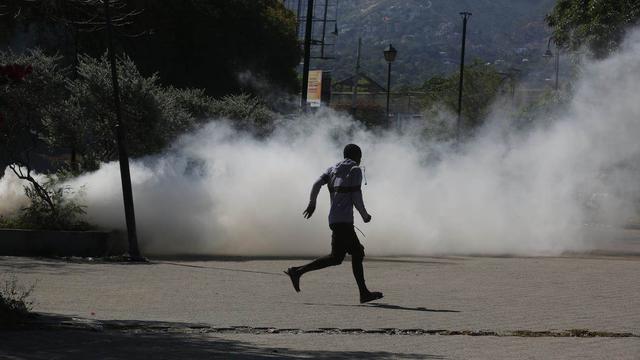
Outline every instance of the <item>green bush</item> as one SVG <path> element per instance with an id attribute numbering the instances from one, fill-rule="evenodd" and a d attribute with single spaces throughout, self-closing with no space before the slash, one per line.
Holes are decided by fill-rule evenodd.
<path id="1" fill-rule="evenodd" d="M 58 180 L 53 177 L 48 177 L 47 181 L 43 184 L 43 188 L 48 192 L 52 203 L 50 204 L 41 196 L 36 191 L 33 186 L 25 186 L 25 194 L 30 199 L 30 204 L 22 210 L 18 218 L 21 228 L 44 230 L 70 230 L 83 231 L 95 228 L 83 220 L 86 206 L 82 205 L 75 200 L 67 197 L 74 192 L 70 187 L 61 185 Z"/>
<path id="2" fill-rule="evenodd" d="M 39 230 L 59 230 L 80 231 L 91 230 L 95 228 L 84 220 L 86 206 L 80 204 L 78 198 L 82 196 L 83 188 L 78 192 L 73 191 L 68 185 L 64 185 L 63 182 L 71 172 L 61 171 L 54 175 L 46 175 L 44 181 L 35 179 L 24 169 L 18 168 L 12 165 L 12 169 L 17 176 L 28 182 L 24 187 L 25 194 L 29 200 L 29 204 L 13 216 L 5 217 L 0 217 L 0 228 L 13 228 Z M 74 194 L 77 196 L 69 196 Z"/>
<path id="3" fill-rule="evenodd" d="M 514 124 L 517 129 L 528 129 L 534 126 L 544 126 L 549 125 L 557 121 L 561 110 L 567 107 L 571 99 L 571 92 L 559 92 L 551 90 L 547 90 L 530 103 L 520 109 L 514 115 Z"/>
<path id="4" fill-rule="evenodd" d="M 238 95 L 228 95 L 218 100 L 213 101 L 211 109 L 211 116 L 217 118 L 224 118 L 232 120 L 235 125 L 240 129 L 253 131 L 258 134 L 264 134 L 273 130 L 275 115 L 260 99 L 248 94 L 242 94 Z"/>
<path id="5" fill-rule="evenodd" d="M 28 287 L 24 287 L 18 284 L 17 278 L 14 276 L 3 279 L 3 283 L 0 287 L 0 327 L 11 327 L 25 322 L 31 315 L 31 311 L 34 303 L 29 299 L 34 289 L 35 285 Z"/>
<path id="6" fill-rule="evenodd" d="M 19 221 L 16 216 L 12 216 L 0 215 L 0 229 L 20 229 L 21 225 Z"/>

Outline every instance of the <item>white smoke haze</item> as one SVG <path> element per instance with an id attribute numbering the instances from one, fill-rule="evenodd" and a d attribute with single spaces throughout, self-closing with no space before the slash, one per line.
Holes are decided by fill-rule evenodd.
<path id="1" fill-rule="evenodd" d="M 18 178 L 15 175 L 9 167 L 4 170 L 4 174 L 0 179 L 0 216 L 10 216 L 14 214 L 24 207 L 28 205 L 28 200 L 24 194 L 23 182 Z"/>
<path id="2" fill-rule="evenodd" d="M 320 193 L 317 211 L 309 221 L 302 218 L 312 184 L 325 169 L 342 158 L 342 147 L 351 142 L 361 145 L 368 184 L 363 189 L 365 203 L 374 220 L 364 225 L 356 211 L 356 223 L 367 235 L 361 238 L 368 255 L 504 254 L 523 255 L 555 255 L 567 251 L 584 251 L 594 244 L 584 242 L 583 225 L 594 220 L 618 225 L 636 214 L 635 203 L 639 196 L 640 122 L 640 32 L 632 33 L 621 52 L 603 61 L 585 64 L 572 101 L 557 121 L 526 132 L 504 130 L 507 120 L 496 114 L 473 140 L 454 152 L 447 143 L 426 143 L 419 134 L 424 125 L 415 124 L 402 132 L 390 131 L 381 134 L 368 131 L 345 115 L 327 110 L 283 122 L 273 135 L 261 140 L 237 131 L 222 120 L 213 121 L 195 133 L 184 136 L 166 154 L 132 161 L 131 170 L 140 242 L 143 253 L 151 255 L 317 255 L 329 252 L 330 234 L 327 223 L 328 197 L 326 189 Z M 89 221 L 108 229 L 125 227 L 118 163 L 110 163 L 71 182 L 74 189 L 84 185 Z M 15 187 L 4 176 L 0 181 L 0 201 L 15 204 Z"/>

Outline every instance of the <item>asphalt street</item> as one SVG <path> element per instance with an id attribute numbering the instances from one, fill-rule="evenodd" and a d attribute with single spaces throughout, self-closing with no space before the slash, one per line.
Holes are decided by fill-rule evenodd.
<path id="1" fill-rule="evenodd" d="M 0 258 L 0 271 L 6 276 L 16 276 L 21 284 L 34 284 L 34 311 L 64 316 L 73 321 L 95 323 L 102 331 L 87 331 L 80 329 L 6 331 L 0 341 L 0 358 L 81 358 L 91 351 L 101 358 L 128 358 L 150 353 L 153 358 L 223 358 L 231 353 L 235 358 L 298 357 L 329 358 L 441 358 L 445 359 L 540 358 L 595 358 L 637 359 L 640 353 L 640 256 L 575 255 L 562 257 L 478 257 L 370 258 L 365 261 L 365 273 L 370 289 L 384 291 L 385 297 L 376 303 L 361 305 L 348 260 L 340 266 L 305 275 L 301 281 L 302 293 L 296 293 L 282 270 L 289 266 L 304 263 L 308 259 L 228 258 L 153 260 L 148 264 L 114 263 L 97 261 L 40 259 L 9 257 Z M 115 321 L 131 321 L 125 326 L 105 326 Z M 157 321 L 171 325 L 153 327 Z"/>

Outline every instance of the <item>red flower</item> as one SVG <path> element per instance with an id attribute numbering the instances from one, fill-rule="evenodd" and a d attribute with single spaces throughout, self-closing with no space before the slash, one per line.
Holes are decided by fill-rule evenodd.
<path id="1" fill-rule="evenodd" d="M 33 69 L 31 65 L 8 64 L 10 65 L 0 66 L 0 76 L 4 76 L 14 81 L 19 81 L 24 80 L 25 77 L 33 72 Z"/>

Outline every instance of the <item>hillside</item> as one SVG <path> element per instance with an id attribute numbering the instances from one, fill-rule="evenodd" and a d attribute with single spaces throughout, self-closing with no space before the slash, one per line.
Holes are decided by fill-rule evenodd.
<path id="1" fill-rule="evenodd" d="M 358 36 L 363 38 L 362 69 L 383 84 L 387 75 L 382 50 L 391 42 L 398 51 L 398 57 L 393 65 L 395 86 L 421 84 L 433 75 L 450 73 L 458 69 L 462 28 L 461 11 L 469 11 L 473 13 L 468 23 L 466 62 L 471 63 L 475 60 L 493 63 L 498 69 L 503 70 L 513 67 L 528 73 L 542 71 L 542 77 L 553 68 L 541 57 L 547 46 L 548 30 L 543 19 L 553 6 L 556 0 L 461 0 L 457 1 L 443 0 L 354 0 L 339 2 L 338 13 L 339 34 L 336 39 L 335 60 L 327 61 L 315 60 L 315 67 L 333 70 L 335 79 L 340 79 L 350 75 L 354 68 Z"/>

